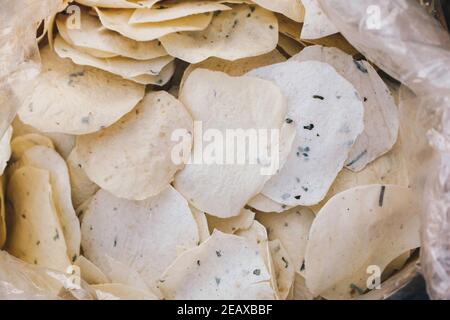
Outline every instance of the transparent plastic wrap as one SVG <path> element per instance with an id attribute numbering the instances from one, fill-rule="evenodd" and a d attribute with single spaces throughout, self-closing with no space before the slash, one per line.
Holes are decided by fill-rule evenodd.
<path id="1" fill-rule="evenodd" d="M 53 300 L 57 299 L 72 300 L 89 300 L 95 298 L 95 293 L 75 275 L 70 275 L 29 264 L 15 258 L 4 251 L 0 251 L 0 300 Z"/>
<path id="2" fill-rule="evenodd" d="M 427 281 L 428 291 L 431 297 L 437 299 L 450 299 L 450 70 L 450 38 L 448 33 L 435 18 L 430 15 L 420 6 L 419 2 L 404 0 L 361 0 L 357 1 L 337 0 L 319 0 L 322 9 L 348 41 L 367 57 L 371 61 L 391 76 L 403 83 L 400 92 L 401 133 L 405 145 L 404 150 L 409 161 L 408 165 L 412 184 L 423 206 L 421 269 Z"/>
<path id="3" fill-rule="evenodd" d="M 3 0 L 0 12 L 0 135 L 1 137 L 14 117 L 17 110 L 31 83 L 39 72 L 40 63 L 39 54 L 36 38 L 36 31 L 41 21 L 55 13 L 62 4 L 62 0 L 26 0 L 22 1 L 12 0 Z"/>

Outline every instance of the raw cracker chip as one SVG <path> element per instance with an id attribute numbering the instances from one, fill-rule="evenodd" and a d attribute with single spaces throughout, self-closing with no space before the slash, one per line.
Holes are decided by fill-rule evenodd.
<path id="1" fill-rule="evenodd" d="M 208 215 L 207 217 L 209 229 L 211 233 L 216 229 L 222 232 L 226 233 L 233 234 L 239 230 L 244 230 L 249 228 L 252 224 L 254 220 L 255 213 L 250 210 L 246 209 L 242 209 L 239 215 L 234 217 L 223 219 Z"/>
<path id="2" fill-rule="evenodd" d="M 278 25 L 276 17 L 271 12 L 256 6 L 238 5 L 231 10 L 222 12 L 214 17 L 210 25 L 204 31 L 172 33 L 165 36 L 160 39 L 163 45 L 169 54 L 182 60 L 192 63 L 198 63 L 212 56 L 228 60 L 233 60 L 265 54 L 275 49 L 278 41 Z"/>
<path id="3" fill-rule="evenodd" d="M 291 152 L 285 165 L 281 168 L 280 172 L 268 181 L 261 193 L 276 202 L 290 206 L 301 205 L 314 205 L 321 201 L 325 196 L 337 175 L 342 169 L 350 151 L 356 139 L 363 130 L 364 126 L 363 120 L 364 110 L 361 99 L 353 86 L 336 72 L 331 66 L 320 62 L 312 61 L 299 62 L 291 60 L 287 62 L 252 70 L 248 75 L 254 76 L 273 81 L 281 88 L 288 101 L 288 119 L 297 126 L 297 134 Z"/>
<path id="4" fill-rule="evenodd" d="M 360 171 L 366 167 L 366 165 L 385 153 L 390 150 L 397 140 L 399 125 L 399 116 L 397 107 L 393 98 L 388 88 L 376 71 L 367 61 L 356 61 L 351 56 L 336 48 L 330 48 L 319 46 L 311 46 L 306 48 L 298 55 L 292 58 L 292 60 L 300 61 L 315 60 L 327 63 L 334 67 L 338 73 L 353 85 L 363 99 L 364 111 L 364 131 L 357 139 L 350 152 L 345 166 L 353 171 Z"/>
<path id="5" fill-rule="evenodd" d="M 316 217 L 311 228 L 306 251 L 305 277 L 307 286 L 314 295 L 320 295 L 329 299 L 346 299 L 355 297 L 366 290 L 367 280 L 371 273 L 367 271 L 369 266 L 376 266 L 382 272 L 390 262 L 405 252 L 420 246 L 420 207 L 416 202 L 416 196 L 412 190 L 405 187 L 389 185 L 370 185 L 353 188 L 338 194 L 328 201 Z"/>
<path id="6" fill-rule="evenodd" d="M 80 28 L 74 28 L 68 27 L 68 16 L 63 15 L 59 15 L 56 20 L 59 32 L 61 36 L 66 42 L 80 50 L 87 50 L 86 52 L 93 54 L 101 54 L 103 57 L 120 56 L 138 60 L 146 60 L 160 57 L 168 55 L 158 40 L 141 42 L 133 40 L 125 37 L 115 32 L 103 27 L 99 19 L 82 10 L 80 18 Z"/>
<path id="7" fill-rule="evenodd" d="M 177 0 L 173 1 L 169 1 L 165 2 L 160 5 L 157 5 L 152 8 L 144 8 L 135 10 L 130 18 L 129 23 L 134 24 L 153 22 L 159 22 L 181 18 L 197 14 L 219 11 L 230 10 L 231 8 L 217 1 L 196 1 Z"/>
<path id="8" fill-rule="evenodd" d="M 210 71 L 203 69 L 196 69 L 187 78 L 180 92 L 180 99 L 185 105 L 195 120 L 201 122 L 203 132 L 215 133 L 221 137 L 232 134 L 229 130 L 236 129 L 242 129 L 245 134 L 249 130 L 263 129 L 264 132 L 275 130 L 280 131 L 284 124 L 286 109 L 286 101 L 279 88 L 267 81 L 249 77 L 231 77 L 223 73 Z M 201 135 L 194 144 L 193 158 L 177 175 L 173 184 L 194 206 L 211 215 L 221 218 L 226 218 L 238 215 L 247 202 L 259 192 L 270 176 L 265 174 L 265 168 L 268 174 L 272 173 L 267 161 L 252 159 L 250 154 L 239 163 L 232 152 L 233 146 L 227 147 L 229 154 L 220 155 L 218 151 L 208 149 L 211 144 L 202 149 Z M 270 138 L 262 142 L 258 153 L 263 154 L 267 150 L 275 149 Z M 247 150 L 248 141 L 244 140 L 239 147 L 243 147 Z M 199 164 L 197 160 L 203 153 L 205 158 Z M 196 134 L 202 134 L 194 131 L 194 141 Z M 233 160 L 227 163 L 226 158 Z M 272 150 L 272 154 L 276 155 L 276 151 Z"/>
<path id="9" fill-rule="evenodd" d="M 6 214 L 5 199 L 4 184 L 4 180 L 3 176 L 0 176 L 0 250 L 4 246 L 6 239 L 7 234 L 6 223 Z"/>
<path id="10" fill-rule="evenodd" d="M 85 256 L 95 264 L 112 279 L 107 270 L 116 269 L 110 267 L 111 258 L 138 272 L 150 289 L 157 293 L 158 280 L 162 273 L 176 259 L 176 246 L 182 246 L 188 248 L 196 247 L 198 240 L 198 231 L 197 226 L 187 203 L 183 197 L 170 186 L 158 195 L 142 201 L 131 201 L 114 197 L 113 195 L 104 190 L 98 191 L 86 208 L 82 222 L 82 247 Z"/>
<path id="11" fill-rule="evenodd" d="M 212 14 L 206 13 L 160 22 L 137 24 L 129 24 L 128 22 L 133 12 L 129 10 L 107 9 L 102 10 L 95 8 L 102 24 L 106 28 L 115 31 L 128 38 L 138 41 L 152 41 L 171 33 L 185 31 L 197 31 L 205 29 L 210 23 L 212 18 Z"/>
<path id="12" fill-rule="evenodd" d="M 8 198 L 12 206 L 12 211 L 8 229 L 8 237 L 5 249 L 11 254 L 26 262 L 44 267 L 66 272 L 66 268 L 70 265 L 70 261 L 67 255 L 67 248 L 56 208 L 53 202 L 53 194 L 50 179 L 50 173 L 44 170 L 38 169 L 29 166 L 25 166 L 16 170 L 12 175 L 8 185 Z"/>
<path id="13" fill-rule="evenodd" d="M 208 239 L 210 235 L 210 233 L 208 225 L 208 221 L 205 213 L 197 209 L 191 205 L 190 204 L 190 208 L 194 217 L 195 221 L 196 221 L 199 233 L 199 242 L 202 243 Z"/>
<path id="14" fill-rule="evenodd" d="M 277 63 L 286 61 L 286 59 L 277 49 L 263 55 L 252 57 L 244 58 L 233 61 L 224 60 L 219 58 L 213 57 L 196 64 L 190 64 L 184 72 L 181 82 L 180 87 L 182 87 L 185 81 L 192 71 L 199 68 L 206 69 L 213 71 L 220 71 L 226 73 L 231 76 L 242 76 L 254 69 L 257 68 Z"/>
<path id="15" fill-rule="evenodd" d="M 256 244 L 249 240 L 237 236 L 225 234 L 216 230 L 209 239 L 198 247 L 185 252 L 164 272 L 160 282 L 161 291 L 166 299 L 186 300 L 209 299 L 215 300 L 254 299 L 261 296 L 260 291 L 266 292 L 270 282 L 270 277 L 262 257 Z"/>
<path id="16" fill-rule="evenodd" d="M 56 38 L 54 43 L 55 51 L 61 58 L 68 58 L 78 65 L 84 65 L 94 67 L 120 76 L 126 79 L 133 80 L 134 77 L 138 77 L 144 75 L 156 76 L 160 74 L 162 69 L 175 59 L 169 56 L 165 56 L 153 59 L 145 60 L 136 60 L 129 58 L 123 57 L 101 58 L 97 58 L 78 50 L 67 43 L 58 35 Z"/>
<path id="17" fill-rule="evenodd" d="M 280 13 L 289 18 L 297 22 L 303 22 L 305 11 L 304 13 L 304 8 L 300 0 L 253 0 L 251 1 L 266 9 L 275 12 Z"/>
<path id="18" fill-rule="evenodd" d="M 304 268 L 304 258 L 308 239 L 309 231 L 315 216 L 308 208 L 294 208 L 280 214 L 266 213 L 258 213 L 256 218 L 267 230 L 269 240 L 280 240 L 287 253 L 292 261 L 293 267 L 296 272 L 302 272 Z"/>
<path id="19" fill-rule="evenodd" d="M 304 49 L 305 46 L 301 43 L 281 33 L 280 32 L 278 45 L 281 49 L 283 51 L 288 55 L 292 57 L 293 56 L 297 54 Z"/>
<path id="20" fill-rule="evenodd" d="M 184 155 L 188 157 L 191 147 L 192 120 L 188 112 L 178 100 L 164 91 L 148 93 L 136 108 L 112 126 L 93 134 L 77 137 L 77 149 L 78 159 L 88 177 L 102 188 L 111 192 L 116 196 L 132 200 L 142 200 L 157 194 L 166 188 L 173 179 L 175 173 L 183 167 L 184 163 L 177 163 L 172 154 L 176 146 L 182 143 Z M 186 135 L 182 142 L 174 141 L 172 136 L 176 130 L 182 130 Z"/>
<path id="21" fill-rule="evenodd" d="M 83 5 L 87 6 L 107 8 L 125 8 L 130 9 L 146 7 L 150 7 L 162 0 L 106 0 L 77 0 L 77 2 Z"/>
<path id="22" fill-rule="evenodd" d="M 21 121 L 38 129 L 43 132 L 56 132 L 72 134 L 85 134 L 97 131 L 112 124 L 129 111 L 143 98 L 145 89 L 143 86 L 94 68 L 74 65 L 70 60 L 59 58 L 48 46 L 41 50 L 42 72 L 37 78 L 31 96 L 26 98 L 18 113 Z"/>
<path id="23" fill-rule="evenodd" d="M 322 10 L 317 0 L 301 0 L 305 8 L 305 14 L 303 26 L 301 33 L 301 39 L 315 39 L 325 37 L 339 32 Z"/>
<path id="24" fill-rule="evenodd" d="M 63 232 L 61 236 L 64 237 L 67 248 L 67 254 L 72 262 L 76 260 L 80 250 L 81 235 L 79 222 L 72 204 L 69 173 L 64 159 L 53 149 L 43 146 L 34 146 L 24 152 L 18 163 L 19 166 L 30 166 L 39 169 L 48 171 L 50 175 L 50 184 L 51 184 L 53 200 Z"/>
<path id="25" fill-rule="evenodd" d="M 81 278 L 89 284 L 104 284 L 110 282 L 106 275 L 95 265 L 90 261 L 82 255 L 80 255 L 73 264 L 79 267 Z"/>

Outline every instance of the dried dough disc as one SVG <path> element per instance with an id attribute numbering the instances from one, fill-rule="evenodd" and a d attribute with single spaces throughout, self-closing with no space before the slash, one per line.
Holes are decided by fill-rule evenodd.
<path id="1" fill-rule="evenodd" d="M 399 115 L 397 107 L 388 87 L 383 81 L 374 68 L 366 61 L 356 61 L 351 56 L 336 48 L 330 48 L 319 46 L 311 46 L 306 48 L 298 55 L 292 58 L 292 60 L 301 61 L 314 60 L 327 63 L 334 67 L 338 73 L 351 83 L 352 83 L 363 100 L 364 110 L 364 131 L 357 139 L 350 152 L 346 163 L 346 167 L 357 172 L 365 168 L 367 164 L 371 162 L 391 149 L 395 143 L 397 139 L 399 127 Z"/>
<path id="2" fill-rule="evenodd" d="M 110 263 L 109 257 L 137 272 L 153 292 L 157 293 L 158 281 L 163 272 L 176 258 L 176 246 L 182 246 L 188 248 L 196 247 L 198 240 L 198 231 L 196 223 L 186 202 L 171 186 L 158 195 L 143 201 L 131 201 L 117 198 L 102 189 L 95 195 L 86 208 L 82 223 L 82 244 L 84 255 L 102 270 L 108 270 Z"/>
<path id="3" fill-rule="evenodd" d="M 101 131 L 90 135 L 79 136 L 77 140 L 77 152 L 79 161 L 90 180 L 117 196 L 132 200 L 142 200 L 155 195 L 167 188 L 177 171 L 184 167 L 184 163 L 175 163 L 172 154 L 175 147 L 183 144 L 184 155 L 188 157 L 191 149 L 192 137 L 192 120 L 188 112 L 179 101 L 164 91 L 148 93 L 136 108 L 112 126 Z M 186 135 L 182 142 L 174 141 L 172 136 L 176 130 L 182 130 Z"/>
<path id="4" fill-rule="evenodd" d="M 186 300 L 211 299 L 213 300 L 255 299 L 261 295 L 261 291 L 265 292 L 269 284 L 270 276 L 258 249 L 257 245 L 250 240 L 216 231 L 209 239 L 198 247 L 185 252 L 164 272 L 160 286 L 165 299 Z M 262 283 L 266 284 L 260 287 Z"/>
<path id="5" fill-rule="evenodd" d="M 18 113 L 21 121 L 43 132 L 57 132 L 77 135 L 94 132 L 110 125 L 132 109 L 144 96 L 144 86 L 132 82 L 94 68 L 83 66 L 77 66 L 67 59 L 60 59 L 48 46 L 41 50 L 42 70 L 35 83 L 32 94 L 26 98 Z"/>
<path id="6" fill-rule="evenodd" d="M 174 1 L 168 1 L 150 8 L 136 9 L 130 18 L 129 23 L 134 24 L 153 22 L 160 22 L 189 16 L 197 14 L 207 13 L 216 11 L 218 12 L 232 9 L 218 1 L 196 1 L 176 0 Z"/>
<path id="7" fill-rule="evenodd" d="M 198 63 L 210 57 L 216 57 L 228 60 L 235 60 L 265 54 L 275 49 L 278 41 L 278 25 L 276 17 L 271 12 L 256 6 L 240 5 L 236 5 L 232 10 L 224 11 L 214 17 L 210 25 L 204 31 L 172 33 L 165 36 L 160 39 L 163 45 L 169 54 L 182 60 L 192 63 Z"/>

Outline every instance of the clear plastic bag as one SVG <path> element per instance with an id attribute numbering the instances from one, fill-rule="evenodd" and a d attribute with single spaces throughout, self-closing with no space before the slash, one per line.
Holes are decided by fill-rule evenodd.
<path id="1" fill-rule="evenodd" d="M 1 4 L 0 17 L 0 137 L 1 137 L 14 117 L 17 110 L 20 105 L 23 98 L 26 94 L 31 82 L 38 75 L 40 66 L 39 52 L 36 40 L 36 30 L 41 21 L 47 17 L 55 13 L 63 0 L 3 0 Z"/>
<path id="2" fill-rule="evenodd" d="M 360 0 L 356 1 L 336 0 L 319 0 L 323 10 L 349 42 L 353 45 L 371 61 L 391 76 L 403 83 L 400 93 L 401 135 L 403 136 L 404 150 L 409 161 L 408 165 L 413 187 L 422 201 L 423 207 L 422 244 L 421 258 L 422 270 L 427 281 L 428 291 L 431 297 L 437 299 L 450 299 L 450 37 L 447 31 L 415 1 L 401 0 Z"/>

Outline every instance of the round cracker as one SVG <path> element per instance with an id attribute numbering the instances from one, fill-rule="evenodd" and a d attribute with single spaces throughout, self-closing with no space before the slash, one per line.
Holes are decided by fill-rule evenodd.
<path id="1" fill-rule="evenodd" d="M 172 135 L 176 130 L 183 130 L 188 136 L 181 142 L 184 150 L 191 150 L 192 119 L 187 111 L 179 101 L 164 91 L 160 91 L 148 94 L 138 106 L 114 125 L 97 133 L 77 137 L 77 152 L 79 161 L 90 180 L 119 197 L 134 200 L 142 200 L 157 194 L 166 188 L 173 179 L 175 173 L 183 167 L 184 163 L 176 163 L 172 157 L 172 150 L 180 143 L 173 140 Z"/>
<path id="2" fill-rule="evenodd" d="M 356 296 L 366 290 L 368 276 L 367 267 L 376 266 L 382 272 L 391 261 L 407 251 L 420 246 L 420 207 L 417 203 L 415 193 L 410 189 L 405 187 L 389 185 L 370 185 L 353 188 L 336 195 L 321 209 L 312 225 L 306 251 L 306 268 L 305 272 L 306 284 L 313 294 L 323 296 L 330 299 L 348 299 Z"/>
<path id="3" fill-rule="evenodd" d="M 278 41 L 278 23 L 274 14 L 262 8 L 251 5 L 236 5 L 232 10 L 224 11 L 214 17 L 210 25 L 204 31 L 172 33 L 159 39 L 169 54 L 182 60 L 192 63 L 198 63 L 212 56 L 228 60 L 233 60 L 265 54 L 275 49 Z"/>
<path id="4" fill-rule="evenodd" d="M 78 135 L 97 131 L 112 124 L 129 111 L 143 98 L 145 87 L 98 69 L 84 66 L 77 66 L 67 59 L 61 59 L 47 46 L 41 50 L 42 71 L 34 85 L 32 94 L 26 98 L 18 114 L 22 122 L 32 126 L 43 132 L 57 132 Z"/>
<path id="5" fill-rule="evenodd" d="M 166 2 L 160 5 L 156 5 L 151 8 L 144 8 L 135 10 L 130 18 L 129 23 L 133 24 L 137 23 L 160 22 L 180 18 L 197 14 L 219 11 L 230 10 L 231 8 L 216 1 L 196 1 L 177 0 Z"/>
<path id="6" fill-rule="evenodd" d="M 185 252 L 167 269 L 161 279 L 161 291 L 166 299 L 187 300 L 205 299 L 232 300 L 237 298 L 250 300 L 260 296 L 261 287 L 252 288 L 261 283 L 269 284 L 270 276 L 256 244 L 252 241 L 244 238 L 215 231 L 209 239 L 198 247 Z"/>
<path id="7" fill-rule="evenodd" d="M 142 201 L 131 201 L 114 197 L 113 195 L 104 190 L 98 191 L 86 208 L 82 222 L 82 246 L 84 255 L 101 269 L 107 273 L 110 263 L 109 257 L 136 271 L 144 280 L 148 287 L 157 292 L 158 280 L 162 273 L 176 259 L 176 247 L 181 246 L 188 248 L 195 247 L 199 239 L 197 226 L 187 203 L 183 197 L 170 186 L 158 195 Z"/>
<path id="8" fill-rule="evenodd" d="M 81 65 L 85 65 L 97 68 L 120 76 L 126 79 L 132 80 L 134 77 L 138 77 L 142 75 L 148 75 L 155 76 L 159 75 L 162 69 L 175 59 L 173 57 L 167 56 L 157 58 L 148 60 L 136 60 L 124 57 L 103 58 L 97 58 L 83 52 L 70 45 L 66 42 L 58 35 L 55 40 L 54 47 L 57 54 L 62 58 L 69 58 L 76 64 Z"/>
<path id="9" fill-rule="evenodd" d="M 5 249 L 11 254 L 28 263 L 60 271 L 65 272 L 70 263 L 67 253 L 67 248 L 59 220 L 57 211 L 53 202 L 53 195 L 50 180 L 50 173 L 44 170 L 38 169 L 29 166 L 25 166 L 16 170 L 12 175 L 8 185 L 8 198 L 12 206 L 7 244 Z"/>
<path id="10" fill-rule="evenodd" d="M 95 56 L 99 54 L 105 57 L 120 56 L 138 60 L 146 60 L 160 57 L 168 55 L 158 40 L 141 42 L 133 40 L 122 36 L 115 32 L 107 29 L 103 27 L 98 17 L 94 17 L 82 9 L 80 19 L 80 28 L 67 28 L 68 16 L 63 15 L 59 15 L 56 20 L 57 27 L 60 34 L 66 42 Z"/>
<path id="11" fill-rule="evenodd" d="M 124 36 L 137 41 L 151 41 L 159 38 L 171 33 L 185 31 L 197 31 L 205 29 L 210 23 L 212 18 L 212 13 L 200 14 L 161 22 L 138 24 L 130 24 L 128 23 L 133 11 L 113 9 L 106 9 L 102 10 L 95 8 L 103 26 L 111 30 L 115 31 Z"/>
<path id="12" fill-rule="evenodd" d="M 363 130 L 364 126 L 363 118 L 364 112 L 362 101 L 354 87 L 330 66 L 321 62 L 311 61 L 300 62 L 292 60 L 286 62 L 253 70 L 248 75 L 254 76 L 273 81 L 280 86 L 288 101 L 288 118 L 296 125 L 297 133 L 292 150 L 286 163 L 277 175 L 270 179 L 263 189 L 261 193 L 278 203 L 291 206 L 302 205 L 314 205 L 321 201 L 325 196 L 337 175 L 342 169 L 350 151 L 356 139 Z"/>

